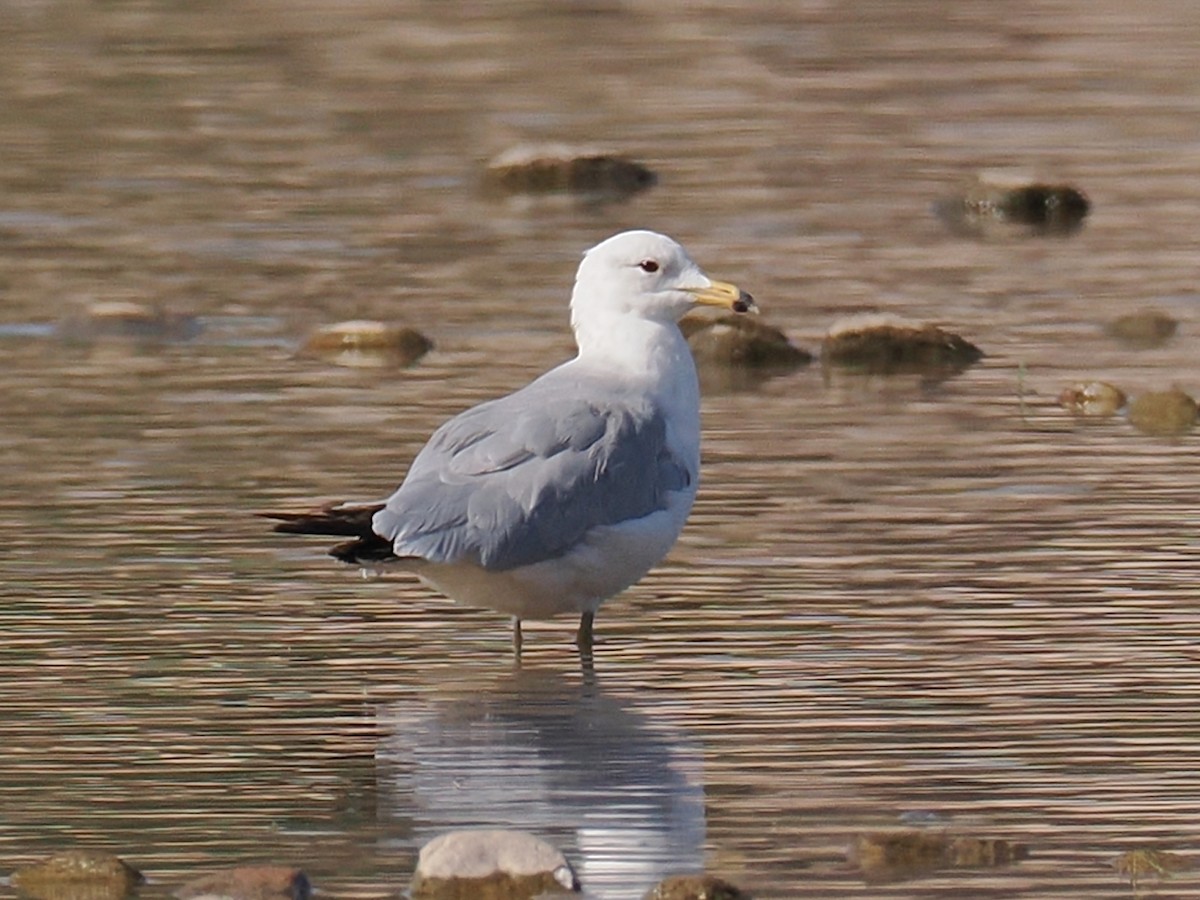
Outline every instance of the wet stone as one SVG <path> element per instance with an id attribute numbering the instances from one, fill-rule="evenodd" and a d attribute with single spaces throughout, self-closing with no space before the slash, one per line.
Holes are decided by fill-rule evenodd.
<path id="1" fill-rule="evenodd" d="M 41 900 L 121 900 L 146 881 L 142 874 L 115 855 L 93 851 L 66 851 L 16 870 L 11 877 L 12 884 L 23 894 Z"/>
<path id="2" fill-rule="evenodd" d="M 299 349 L 299 355 L 319 358 L 337 365 L 362 368 L 401 367 L 412 365 L 432 349 L 433 344 L 424 334 L 410 327 L 369 320 L 354 320 L 323 326 L 309 335 Z"/>
<path id="3" fill-rule="evenodd" d="M 1003 866 L 1028 858 L 1029 852 L 1026 845 L 1001 839 L 989 839 L 961 836 L 949 840 L 947 852 L 949 868 L 983 868 Z"/>
<path id="4" fill-rule="evenodd" d="M 1144 880 L 1169 878 L 1176 873 L 1195 869 L 1195 861 L 1191 858 L 1174 852 L 1151 848 L 1142 848 L 1123 853 L 1112 861 L 1112 865 L 1118 874 L 1129 880 L 1132 887 L 1136 890 L 1139 882 Z"/>
<path id="5" fill-rule="evenodd" d="M 427 843 L 421 850 L 411 886 L 412 900 L 526 900 L 543 895 L 565 894 L 580 891 L 580 885 L 575 872 L 560 851 L 533 835 L 520 831 L 496 829 L 468 829 L 442 834 Z"/>
<path id="6" fill-rule="evenodd" d="M 1094 417 L 1099 418 L 1112 416 L 1125 406 L 1126 398 L 1125 393 L 1112 384 L 1101 381 L 1074 384 L 1063 390 L 1059 397 L 1059 404 L 1075 415 L 1083 417 Z"/>
<path id="7" fill-rule="evenodd" d="M 1140 310 L 1122 316 L 1107 324 L 1104 329 L 1106 334 L 1128 346 L 1137 349 L 1149 349 L 1161 346 L 1174 336 L 1178 327 L 1177 320 L 1158 310 Z"/>
<path id="8" fill-rule="evenodd" d="M 751 900 L 751 896 L 725 880 L 708 874 L 678 875 L 666 878 L 645 895 L 644 900 Z"/>
<path id="9" fill-rule="evenodd" d="M 825 337 L 822 347 L 822 362 L 826 365 L 844 367 L 871 374 L 912 374 L 945 375 L 961 371 L 983 358 L 983 352 L 979 348 L 960 336 L 934 325 L 910 322 L 888 315 L 861 315 L 847 318 L 834 323 Z"/>
<path id="10" fill-rule="evenodd" d="M 1044 182 L 1021 172 L 990 171 L 982 173 L 961 194 L 937 202 L 934 207 L 936 215 L 955 233 L 972 237 L 984 237 L 1006 233 L 1022 233 L 1032 235 L 1066 236 L 1078 232 L 1092 206 L 1081 190 L 1068 184 Z"/>
<path id="11" fill-rule="evenodd" d="M 498 156 L 487 164 L 485 178 L 486 186 L 493 192 L 511 194 L 568 194 L 619 199 L 647 190 L 656 183 L 657 177 L 649 168 L 624 157 L 589 148 L 574 148 L 563 145 L 518 146 Z"/>
<path id="12" fill-rule="evenodd" d="M 1178 436 L 1191 431 L 1195 426 L 1198 410 L 1196 401 L 1188 394 L 1176 387 L 1166 391 L 1150 392 L 1138 396 L 1129 404 L 1127 416 L 1131 424 L 1145 434 L 1156 436 Z"/>
<path id="13" fill-rule="evenodd" d="M 781 330 L 756 317 L 741 315 L 730 315 L 713 318 L 696 314 L 687 314 L 679 323 L 698 365 L 736 366 L 782 370 L 790 370 L 808 365 L 813 359 L 810 353 L 794 345 Z"/>
<path id="14" fill-rule="evenodd" d="M 152 343 L 186 341 L 196 338 L 202 330 L 199 322 L 194 316 L 171 312 L 138 302 L 122 301 L 96 301 L 64 318 L 59 324 L 57 330 L 58 336 L 67 342 L 86 343 L 104 340 L 123 340 Z"/>
<path id="15" fill-rule="evenodd" d="M 984 868 L 1008 865 L 1028 857 L 1028 847 L 1001 839 L 984 839 L 967 836 L 951 836 L 944 832 L 917 829 L 863 834 L 856 837 L 846 852 L 848 861 L 859 869 L 864 880 L 869 883 L 886 883 L 918 877 L 945 869 Z"/>
<path id="16" fill-rule="evenodd" d="M 310 900 L 312 893 L 311 882 L 301 869 L 289 866 L 263 864 L 239 866 L 211 872 L 186 883 L 175 891 L 174 896 L 182 900 L 197 900 L 202 897 L 208 900 Z"/>

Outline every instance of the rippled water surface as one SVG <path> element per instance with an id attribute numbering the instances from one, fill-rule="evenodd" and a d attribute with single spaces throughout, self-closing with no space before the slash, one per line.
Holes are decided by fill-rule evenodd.
<path id="1" fill-rule="evenodd" d="M 1197 852 L 1200 778 L 1197 437 L 1147 437 L 1124 420 L 1075 421 L 1056 402 L 1068 383 L 1100 377 L 1130 392 L 1198 388 L 1200 21 L 1191 2 L 904 2 L 234 3 L 8 3 L 0 7 L 0 287 L 0 871 L 69 845 L 111 849 L 147 871 L 157 893 L 202 870 L 251 858 L 301 863 L 327 896 L 394 897 L 403 891 L 420 844 L 446 828 L 485 823 L 528 827 L 564 848 L 595 899 L 637 898 L 664 873 L 709 867 L 762 897 L 1132 897 L 1109 861 L 1135 847 Z M 982 346 L 985 362 L 950 380 L 850 376 L 817 366 L 736 389 L 707 378 L 703 485 L 690 525 L 666 563 L 600 612 L 594 672 L 582 672 L 567 619 L 527 627 L 524 667 L 514 671 L 502 617 L 452 606 L 402 576 L 367 581 L 323 556 L 323 544 L 273 535 L 253 511 L 313 499 L 373 498 L 391 490 L 433 426 L 465 406 L 520 385 L 571 351 L 565 304 L 579 251 L 625 227 L 651 227 L 677 236 L 709 272 L 754 292 L 770 321 L 810 348 L 840 315 L 875 310 L 941 323 Z M 497 199 L 479 190 L 482 161 L 524 140 L 596 144 L 650 164 L 660 184 L 623 204 Z M 1095 206 L 1083 231 L 1066 239 L 951 235 L 929 208 L 982 168 L 1017 167 L 1081 187 Z M 1029 860 L 870 885 L 843 858 L 856 834 L 911 825 L 1028 844 Z M 310 327 L 358 317 L 419 326 L 437 347 L 412 369 L 344 369 L 291 353 Z M 91 302 L 156 306 L 200 325 L 163 342 L 62 340 L 62 327 Z M 1177 319 L 1177 335 L 1156 349 L 1133 349 L 1104 334 L 1105 322 L 1145 307 Z M 1194 896 L 1196 874 L 1146 884 L 1156 897 Z"/>

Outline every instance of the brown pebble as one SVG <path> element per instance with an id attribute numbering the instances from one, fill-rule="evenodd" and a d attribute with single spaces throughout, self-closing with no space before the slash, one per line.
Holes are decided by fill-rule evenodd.
<path id="1" fill-rule="evenodd" d="M 847 860 L 859 868 L 865 881 L 872 883 L 886 883 L 916 877 L 943 869 L 992 867 L 1010 864 L 1028 857 L 1028 847 L 1001 839 L 983 839 L 965 836 L 953 837 L 944 832 L 920 830 L 867 833 L 857 836 L 847 850 Z"/>
<path id="2" fill-rule="evenodd" d="M 860 315 L 837 321 L 830 329 L 822 345 L 822 360 L 825 364 L 855 369 L 871 374 L 945 374 L 961 371 L 984 357 L 980 349 L 960 336 L 931 324 L 913 323 L 887 315 Z"/>
<path id="3" fill-rule="evenodd" d="M 983 172 L 957 196 L 947 198 L 935 204 L 935 213 L 950 229 L 965 236 L 982 237 L 1017 232 L 1033 235 L 1065 236 L 1079 231 L 1092 206 L 1082 191 L 1068 184 L 1046 182 L 1021 172 L 999 170 Z"/>
<path id="4" fill-rule="evenodd" d="M 1126 396 L 1120 389 L 1109 383 L 1100 381 L 1074 384 L 1063 390 L 1059 397 L 1059 404 L 1075 415 L 1087 417 L 1103 417 L 1112 416 L 1126 404 Z"/>
<path id="5" fill-rule="evenodd" d="M 1140 880 L 1169 877 L 1176 873 L 1196 868 L 1193 858 L 1169 851 L 1148 847 L 1125 852 L 1112 861 L 1113 868 L 1121 875 L 1127 878 L 1135 888 Z"/>
<path id="6" fill-rule="evenodd" d="M 53 855 L 39 862 L 18 868 L 11 877 L 12 884 L 25 894 L 40 900 L 120 900 L 145 881 L 144 876 L 117 856 L 97 851 L 75 850 Z"/>
<path id="7" fill-rule="evenodd" d="M 486 167 L 486 183 L 492 190 L 512 194 L 546 194 L 561 193 L 606 197 L 617 200 L 651 188 L 657 181 L 655 174 L 645 166 L 623 157 L 589 148 L 573 148 L 562 145 L 520 146 L 505 152 L 491 161 Z"/>
<path id="8" fill-rule="evenodd" d="M 299 351 L 301 355 L 317 357 L 338 365 L 356 367 L 408 366 L 420 359 L 434 346 L 425 335 L 410 327 L 369 320 L 353 320 L 324 326 L 314 331 L 302 344 Z"/>
<path id="9" fill-rule="evenodd" d="M 880 883 L 900 880 L 936 870 L 944 865 L 948 838 L 943 833 L 917 830 L 862 834 L 855 837 L 847 851 L 847 861 L 859 868 L 865 881 L 872 883 Z"/>
<path id="10" fill-rule="evenodd" d="M 729 315 L 712 318 L 697 314 L 687 314 L 679 323 L 698 364 L 789 369 L 802 367 L 811 363 L 812 355 L 792 343 L 781 330 L 764 322 L 760 318 L 742 315 Z"/>
<path id="11" fill-rule="evenodd" d="M 644 896 L 644 900 L 751 900 L 750 895 L 723 879 L 707 874 L 677 875 L 666 878 Z"/>
<path id="12" fill-rule="evenodd" d="M 1105 333 L 1131 347 L 1139 349 L 1149 349 L 1163 345 L 1177 332 L 1178 321 L 1162 312 L 1154 310 L 1140 310 L 1117 318 L 1105 326 Z"/>
<path id="13" fill-rule="evenodd" d="M 176 890 L 174 895 L 181 900 L 204 897 L 228 900 L 309 900 L 312 893 L 311 883 L 305 873 L 297 867 L 263 864 L 254 864 L 233 867 L 212 872 L 198 877 L 186 883 Z"/>
<path id="14" fill-rule="evenodd" d="M 1139 395 L 1128 406 L 1128 419 L 1133 426 L 1145 434 L 1156 436 L 1178 436 L 1191 431 L 1195 425 L 1198 411 L 1196 400 L 1176 387 L 1166 391 L 1152 392 Z"/>
<path id="15" fill-rule="evenodd" d="M 1003 839 L 985 839 L 964 836 L 951 839 L 947 850 L 947 860 L 950 868 L 974 868 L 1003 866 L 1026 859 L 1029 855 L 1028 847 L 1023 844 L 1011 842 Z"/>

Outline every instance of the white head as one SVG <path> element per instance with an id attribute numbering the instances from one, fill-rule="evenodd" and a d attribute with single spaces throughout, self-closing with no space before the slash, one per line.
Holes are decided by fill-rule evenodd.
<path id="1" fill-rule="evenodd" d="M 581 330 L 612 327 L 615 319 L 628 316 L 647 321 L 673 324 L 695 305 L 709 305 L 744 312 L 754 308 L 752 298 L 732 285 L 711 280 L 699 268 L 677 242 L 664 235 L 648 231 L 627 231 L 609 238 L 587 251 L 579 267 L 571 302 L 571 322 L 578 336 Z"/>

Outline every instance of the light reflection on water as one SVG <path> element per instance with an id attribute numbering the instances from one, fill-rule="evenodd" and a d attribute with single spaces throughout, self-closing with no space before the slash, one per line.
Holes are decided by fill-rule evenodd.
<path id="1" fill-rule="evenodd" d="M 1054 401 L 1066 383 L 1100 376 L 1131 392 L 1196 385 L 1195 22 L 1188 4 L 795 4 L 592 4 L 584 11 L 525 6 L 363 3 L 340 7 L 77 5 L 1 9 L 0 120 L 4 313 L 0 318 L 0 871 L 65 845 L 116 849 L 167 888 L 201 869 L 252 857 L 301 862 L 329 896 L 394 897 L 426 836 L 454 825 L 512 822 L 560 842 L 598 898 L 637 897 L 659 873 L 706 864 L 764 897 L 1129 896 L 1107 861 L 1145 843 L 1194 852 L 1200 779 L 1195 436 L 1147 438 L 1123 420 L 1074 421 Z M 503 619 L 451 606 L 402 578 L 364 581 L 325 558 L 321 546 L 273 536 L 251 512 L 296 500 L 375 497 L 390 491 L 429 432 L 450 413 L 523 383 L 570 351 L 564 299 L 580 250 L 613 231 L 643 225 L 675 233 L 710 272 L 751 289 L 771 321 L 810 348 L 834 319 L 863 309 L 905 314 L 960 330 L 989 356 L 949 381 L 851 376 L 816 366 L 751 385 L 706 378 L 703 486 L 691 524 L 666 564 L 600 612 L 594 681 L 581 674 L 566 621 L 529 627 L 525 672 L 512 672 Z M 478 163 L 520 139 L 604 140 L 656 167 L 660 185 L 622 206 L 490 201 L 476 191 Z M 971 172 L 993 165 L 1029 167 L 1083 187 L 1096 207 L 1083 232 L 1067 240 L 965 241 L 946 233 L 929 208 Z M 842 860 L 856 833 L 927 819 L 956 832 L 1026 842 L 1033 856 L 1016 866 L 868 887 Z M 427 331 L 437 348 L 410 370 L 343 370 L 290 353 L 308 327 L 354 317 L 408 322 Z M 156 343 L 62 340 L 56 329 L 90 301 L 129 301 L 197 318 L 200 334 Z M 1155 350 L 1129 350 L 1103 333 L 1106 321 L 1145 306 L 1178 318 L 1177 335 Z M 1193 892 L 1196 878 L 1181 872 L 1168 887 Z"/>

